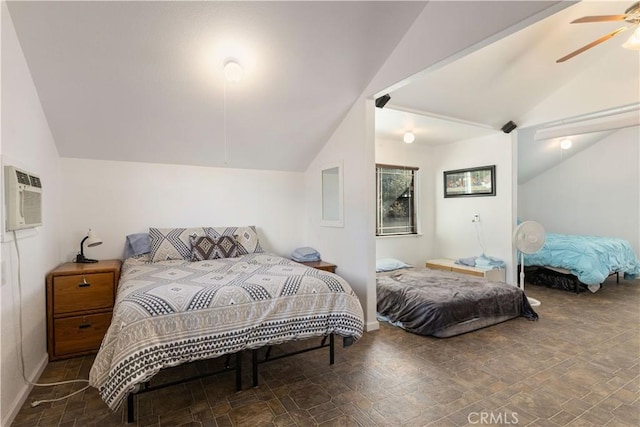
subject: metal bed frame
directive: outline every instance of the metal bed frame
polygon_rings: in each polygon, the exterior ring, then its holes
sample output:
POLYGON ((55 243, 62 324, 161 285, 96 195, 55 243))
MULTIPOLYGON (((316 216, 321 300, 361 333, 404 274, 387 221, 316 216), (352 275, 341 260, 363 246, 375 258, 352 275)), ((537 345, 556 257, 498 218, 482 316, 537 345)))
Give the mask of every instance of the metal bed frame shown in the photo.
MULTIPOLYGON (((576 276, 572 274, 569 270, 563 268, 547 266, 530 266, 525 268, 525 272, 527 268, 538 270, 536 269, 543 269, 561 275, 571 281, 574 287, 575 293, 578 294, 580 293, 581 285, 587 286, 580 282, 576 276)), ((609 272, 609 275, 606 277, 616 276, 616 283, 619 284, 619 272, 609 272)), ((599 284, 602 288, 604 286, 604 282, 599 284)), ((567 286, 564 290, 570 290, 567 286)))
POLYGON ((127 423, 135 422, 135 396, 141 394, 176 385, 185 383, 199 379, 217 375, 226 372, 235 371, 236 375, 236 391, 241 391, 242 387, 242 383, 241 379, 242 373, 242 356, 243 352, 239 352, 234 354, 235 356, 235 366, 231 366, 231 354, 226 355, 225 365, 223 369, 215 371, 192 376, 178 380, 151 386, 149 381, 143 383, 141 389, 135 392, 129 393, 127 396, 127 423))
MULTIPOLYGON (((235 371, 236 389, 238 392, 242 390, 242 364, 244 351, 232 354, 228 354, 225 361, 224 368, 213 372, 204 373, 173 381, 152 386, 149 381, 143 383, 140 390, 127 394, 127 423, 131 423, 135 421, 135 397, 138 395, 164 388, 228 372, 235 371), (235 354, 233 366, 231 363, 231 358, 235 354)), ((259 349, 252 349, 252 383, 253 387, 258 387, 258 365, 261 364, 311 351, 324 348, 329 347, 329 361, 332 366, 335 361, 335 341, 334 334, 332 333, 323 337, 321 343, 316 346, 271 357, 271 351, 273 346, 267 346, 267 350, 263 359, 259 360, 258 353, 259 349), (326 342, 328 337, 329 343, 326 342)))
MULTIPOLYGON (((561 268, 545 266, 544 268, 548 270, 554 271, 558 273, 563 274, 569 277, 573 278, 574 283, 575 287, 575 293, 578 294, 580 293, 580 287, 583 283, 579 281, 577 277, 570 272, 569 270, 561 268)), ((610 277, 616 274, 616 283, 619 284, 619 272, 612 272, 606 277, 610 277)), ((604 286, 604 282, 599 285, 602 287, 604 286)))
POLYGON ((304 349, 271 357, 272 346, 268 346, 265 355, 262 360, 259 360, 258 353, 259 349, 252 349, 252 383, 253 387, 258 387, 258 365, 260 364, 269 362, 307 352, 323 348, 329 347, 329 364, 333 365, 335 361, 335 341, 334 334, 332 333, 323 337, 321 343, 317 346, 304 349), (329 337, 329 344, 325 343, 329 337))

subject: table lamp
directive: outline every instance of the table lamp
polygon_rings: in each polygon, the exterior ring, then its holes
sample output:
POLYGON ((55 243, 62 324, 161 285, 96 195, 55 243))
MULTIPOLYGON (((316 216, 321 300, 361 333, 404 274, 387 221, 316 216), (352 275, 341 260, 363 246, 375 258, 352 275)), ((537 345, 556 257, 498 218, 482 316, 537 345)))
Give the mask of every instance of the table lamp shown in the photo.
POLYGON ((84 256, 84 245, 86 240, 87 246, 91 247, 98 246, 104 242, 90 229, 89 230, 87 236, 82 239, 81 244, 81 249, 75 260, 76 263, 94 263, 98 260, 89 259, 84 256))

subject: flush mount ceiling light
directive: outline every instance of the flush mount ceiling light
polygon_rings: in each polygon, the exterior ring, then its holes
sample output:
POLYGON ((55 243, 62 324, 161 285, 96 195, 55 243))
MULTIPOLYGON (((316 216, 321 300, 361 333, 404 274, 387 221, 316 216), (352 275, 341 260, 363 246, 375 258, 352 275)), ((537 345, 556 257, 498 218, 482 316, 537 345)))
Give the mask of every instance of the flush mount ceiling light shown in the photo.
POLYGON ((225 79, 229 82, 236 83, 240 82, 242 80, 244 72, 242 67, 237 60, 233 59, 234 58, 230 58, 225 61, 224 66, 225 79))
POLYGON ((414 136, 413 132, 406 132, 404 135, 403 139, 405 143, 409 144, 414 142, 415 140, 415 134, 414 136))
POLYGON ((572 140, 568 139, 563 139, 560 143, 560 147, 564 150, 571 148, 572 144, 572 140))

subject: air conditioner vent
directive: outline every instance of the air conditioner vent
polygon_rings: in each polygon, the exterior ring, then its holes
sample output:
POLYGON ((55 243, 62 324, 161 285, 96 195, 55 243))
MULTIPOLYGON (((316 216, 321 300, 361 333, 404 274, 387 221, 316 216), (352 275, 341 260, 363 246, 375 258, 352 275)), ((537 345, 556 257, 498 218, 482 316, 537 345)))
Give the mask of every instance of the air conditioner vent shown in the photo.
POLYGON ((6 218, 6 230, 9 231, 21 229, 37 227, 42 225, 42 184, 39 177, 26 171, 20 170, 12 166, 5 166, 5 196, 6 218))
POLYGON ((31 186, 39 188, 42 188, 40 178, 35 176, 29 175, 30 181, 31 186))
POLYGON ((18 170, 15 170, 15 174, 17 178, 17 180, 19 184, 30 185, 29 175, 26 173, 22 172, 18 170))

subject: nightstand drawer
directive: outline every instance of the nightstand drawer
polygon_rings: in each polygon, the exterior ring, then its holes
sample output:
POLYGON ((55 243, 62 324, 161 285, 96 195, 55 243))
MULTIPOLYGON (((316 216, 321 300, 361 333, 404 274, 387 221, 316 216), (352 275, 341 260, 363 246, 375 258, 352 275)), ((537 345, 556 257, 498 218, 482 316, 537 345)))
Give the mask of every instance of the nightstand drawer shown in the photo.
POLYGON ((69 313, 104 308, 109 308, 113 306, 114 296, 114 277, 113 273, 94 273, 90 274, 81 274, 55 277, 53 281, 53 304, 54 316, 65 313, 69 313))
POLYGON ((110 324, 116 291, 120 274, 121 260, 104 260, 93 263, 63 263, 49 273, 46 278, 47 302, 47 350, 51 361, 93 353, 97 351, 110 324))
POLYGON ((98 350, 102 340, 110 324, 112 312, 63 318, 54 320, 54 351, 55 355, 70 355, 74 353, 78 353, 98 350))

